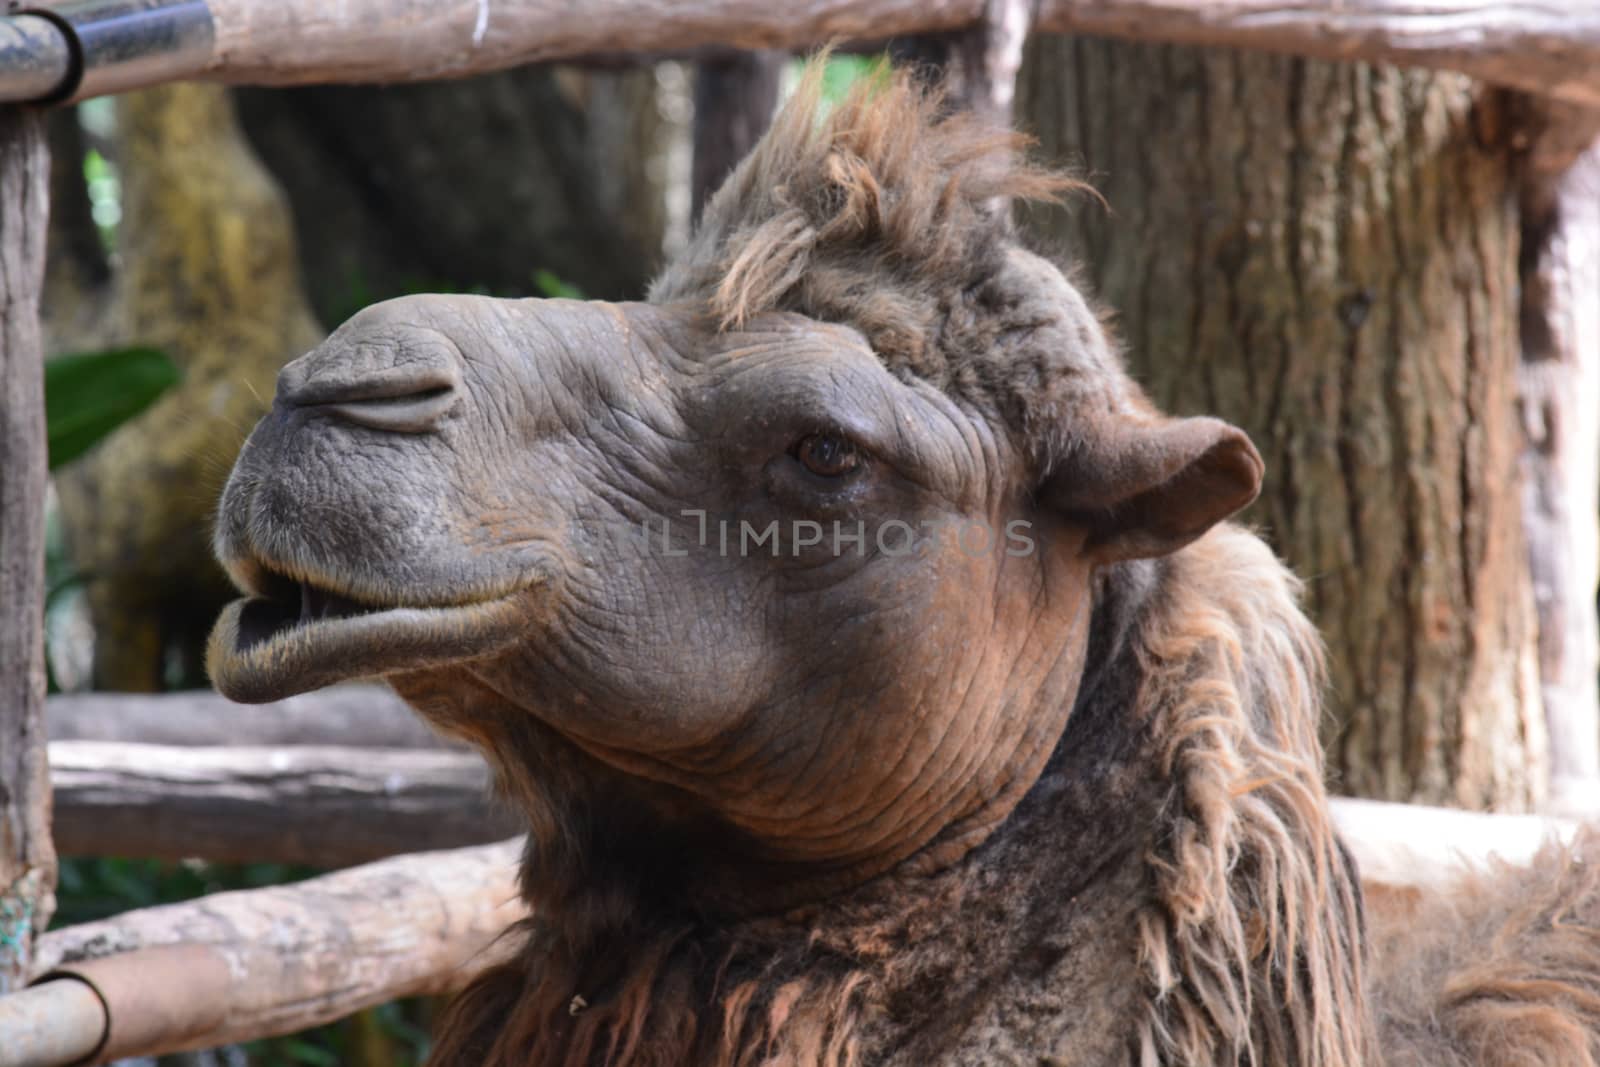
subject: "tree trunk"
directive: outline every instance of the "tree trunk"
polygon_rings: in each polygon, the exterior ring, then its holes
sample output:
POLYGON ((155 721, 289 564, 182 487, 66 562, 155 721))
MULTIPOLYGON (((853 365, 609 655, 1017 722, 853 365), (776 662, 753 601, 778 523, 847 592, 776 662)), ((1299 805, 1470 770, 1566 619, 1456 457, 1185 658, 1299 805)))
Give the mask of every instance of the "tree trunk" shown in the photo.
POLYGON ((48 137, 53 163, 50 182, 50 214, 42 308, 45 351, 51 355, 109 347, 108 326, 111 268, 93 217, 84 171, 86 145, 76 108, 65 107, 52 110, 47 117, 48 137))
POLYGON ((599 211, 594 227, 616 227, 621 241, 638 256, 627 294, 635 297, 668 253, 687 242, 690 220, 690 192, 692 103, 685 63, 662 63, 632 69, 610 70, 559 69, 557 76, 581 107, 585 121, 586 174, 593 184, 599 211))
MULTIPOLYGON (((294 204, 305 277, 318 314, 333 325, 375 300, 416 291, 483 291, 506 296, 541 295, 540 271, 574 287, 590 298, 638 297, 658 263, 661 235, 628 219, 634 202, 607 197, 614 160, 602 160, 589 150, 596 136, 587 111, 587 80, 650 82, 650 70, 561 78, 549 68, 530 67, 457 82, 383 88, 325 87, 239 94, 241 112, 250 137, 294 204)), ((596 93, 596 101, 630 105, 648 103, 624 93, 596 93)), ((643 159, 650 137, 637 134, 627 151, 643 159)), ((654 205, 633 190, 641 214, 654 220, 654 205)))
POLYGON ((701 62, 696 73, 694 101, 692 196, 694 217, 698 218, 706 200, 715 192, 768 128, 778 102, 781 74, 788 54, 777 51, 741 52, 701 62))
POLYGON ((323 338, 302 291, 290 214, 283 193, 245 143, 227 89, 180 83, 130 94, 118 100, 118 157, 122 169, 124 218, 118 236, 119 265, 109 293, 108 330, 115 343, 158 347, 184 370, 184 381, 56 476, 63 530, 73 568, 82 579, 95 634, 93 675, 98 688, 156 692, 167 685, 169 657, 177 660, 187 685, 203 681, 199 666, 205 635, 234 590, 211 554, 211 521, 228 471, 251 426, 267 411, 279 369, 323 338))
POLYGON ((44 722, 45 678, 43 632, 46 447, 39 306, 47 225, 49 162, 42 117, 34 111, 0 108, 0 995, 25 982, 36 936, 46 928, 52 912, 55 860, 49 829, 50 803, 44 722))
POLYGON ((1018 97, 1050 157, 1085 167, 1111 210, 1087 202, 1037 221, 1082 263, 1102 300, 1115 310, 1134 371, 1169 410, 1220 414, 1247 428, 1268 462, 1267 487, 1245 519, 1259 525, 1307 583, 1307 603, 1329 646, 1332 688, 1325 732, 1332 778, 1338 790, 1382 798, 1516 809, 1539 803, 1545 780, 1545 740, 1517 477, 1517 218, 1502 98, 1459 76, 1181 47, 1142 46, 1085 39, 1039 38, 1031 45, 1018 97))

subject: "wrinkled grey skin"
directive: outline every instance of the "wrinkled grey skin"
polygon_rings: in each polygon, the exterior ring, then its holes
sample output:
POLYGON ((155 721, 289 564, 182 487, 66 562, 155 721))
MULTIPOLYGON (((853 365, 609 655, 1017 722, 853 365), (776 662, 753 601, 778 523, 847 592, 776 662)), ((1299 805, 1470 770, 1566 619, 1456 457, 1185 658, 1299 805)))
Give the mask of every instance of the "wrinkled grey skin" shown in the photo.
MULTIPOLYGON (((243 450, 220 507, 217 553, 248 597, 228 608, 213 635, 209 661, 217 687, 236 700, 266 701, 354 676, 384 675, 427 716, 508 760, 569 745, 595 791, 625 791, 634 826, 693 827, 725 854, 696 890, 756 908, 859 882, 906 860, 930 869, 950 863, 990 833, 1033 783, 1061 732, 1081 674, 1094 568, 1115 559, 1172 549, 1143 530, 1090 540, 1086 522, 1062 513, 994 418, 913 377, 892 375, 854 330, 781 312, 721 333, 693 307, 418 295, 368 308, 281 374, 276 403, 243 450), (738 551, 739 522, 760 530, 772 522, 865 523, 866 546, 771 544, 738 551), (801 443, 817 435, 842 434, 859 447, 862 465, 844 478, 815 475, 799 458, 801 443), (916 552, 882 551, 871 534, 891 518, 923 532, 916 552), (956 541, 961 523, 994 531, 986 551, 956 541), (694 511, 708 513, 709 544, 700 545, 694 511), (732 544, 719 551, 717 520, 728 520, 732 544), (1003 533, 1025 528, 1028 548, 1003 533), (656 540, 637 541, 646 520, 656 540)), ((1138 494, 1146 467, 1168 479, 1205 464, 1203 515, 1183 541, 1250 499, 1260 466, 1243 434, 1213 420, 1180 420, 1169 434, 1103 461, 1138 494)), ((568 788, 527 769, 501 767, 513 793, 568 788)))

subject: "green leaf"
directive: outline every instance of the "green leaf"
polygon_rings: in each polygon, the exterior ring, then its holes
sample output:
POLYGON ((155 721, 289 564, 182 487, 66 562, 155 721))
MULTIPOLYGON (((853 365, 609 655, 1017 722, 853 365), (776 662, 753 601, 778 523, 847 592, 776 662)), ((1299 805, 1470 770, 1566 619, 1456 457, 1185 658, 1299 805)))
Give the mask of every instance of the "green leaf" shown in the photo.
POLYGON ((533 273, 533 282, 538 292, 546 298, 583 299, 582 291, 577 287, 563 280, 547 269, 540 268, 533 273))
POLYGON ((146 347, 64 355, 45 363, 45 380, 49 465, 53 470, 82 454, 122 424, 137 415, 181 379, 181 372, 166 354, 146 347))

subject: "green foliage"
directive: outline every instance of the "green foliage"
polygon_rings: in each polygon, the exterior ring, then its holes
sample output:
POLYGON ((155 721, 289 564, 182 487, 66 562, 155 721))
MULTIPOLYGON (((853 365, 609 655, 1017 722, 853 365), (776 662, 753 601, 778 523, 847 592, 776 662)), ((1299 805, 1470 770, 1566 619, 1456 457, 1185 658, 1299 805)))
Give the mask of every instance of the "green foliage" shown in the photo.
POLYGON ((250 1042, 245 1047, 250 1063, 259 1067, 341 1067, 342 1061, 337 1054, 318 1041, 297 1036, 250 1042))
POLYGON ((541 268, 533 273, 533 282, 536 290, 542 297, 581 300, 585 297, 579 288, 565 281, 549 270, 541 268))
POLYGON ((425 1030, 417 1021, 425 1014, 427 1005, 418 999, 383 1004, 338 1023, 296 1035, 251 1042, 243 1046, 252 1067, 363 1067, 380 1064, 384 1067, 416 1067, 426 1059, 430 1042, 425 1030))
MULTIPOLYGON (((103 246, 108 253, 116 250, 118 229, 122 218, 122 194, 120 178, 116 167, 96 150, 91 149, 84 155, 83 172, 93 220, 95 224, 103 246)), ((91 101, 79 107, 86 107, 99 101, 91 101)))
POLYGON ((181 379, 181 372, 166 354, 150 348, 129 348, 62 356, 45 363, 46 414, 49 462, 52 471, 82 454, 112 431, 141 412, 181 379))
MULTIPOLYGON (((824 105, 830 108, 841 102, 858 81, 868 79, 880 86, 886 85, 892 72, 892 66, 886 52, 874 56, 854 55, 830 55, 823 70, 822 94, 824 105)), ((804 61, 795 60, 797 71, 804 61)))
MULTIPOLYGON (((430 1044, 429 1032, 421 1022, 432 1005, 419 999, 388 1002, 371 1009, 371 1014, 381 1029, 389 1038, 392 1043, 400 1045, 402 1050, 410 1054, 409 1062, 419 1063, 426 1059, 430 1044)), ((436 1000, 433 1004, 443 1003, 436 1000)))
POLYGON ((865 79, 881 84, 885 82, 892 70, 887 54, 874 56, 835 55, 829 58, 823 74, 823 99, 830 104, 836 104, 842 100, 858 81, 865 79))
POLYGON ((59 863, 58 906, 52 925, 60 927, 107 918, 129 910, 194 898, 225 890, 257 888, 297 881, 318 873, 314 869, 274 863, 262 863, 237 866, 211 864, 196 860, 178 862, 122 858, 67 858, 59 863))

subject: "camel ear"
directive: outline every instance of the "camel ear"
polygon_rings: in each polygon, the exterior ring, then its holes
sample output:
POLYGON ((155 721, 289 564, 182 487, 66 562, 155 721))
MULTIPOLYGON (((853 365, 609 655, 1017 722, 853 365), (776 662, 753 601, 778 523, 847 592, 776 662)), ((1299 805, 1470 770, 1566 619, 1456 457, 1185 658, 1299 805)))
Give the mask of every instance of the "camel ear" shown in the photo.
POLYGON ((1088 530, 1085 552, 1098 563, 1162 556, 1181 548, 1253 501, 1259 492, 1265 465, 1244 432, 1218 419, 1198 417, 1185 419, 1112 417, 1093 429, 1079 447, 1059 462, 1040 488, 1039 502, 1088 530))

